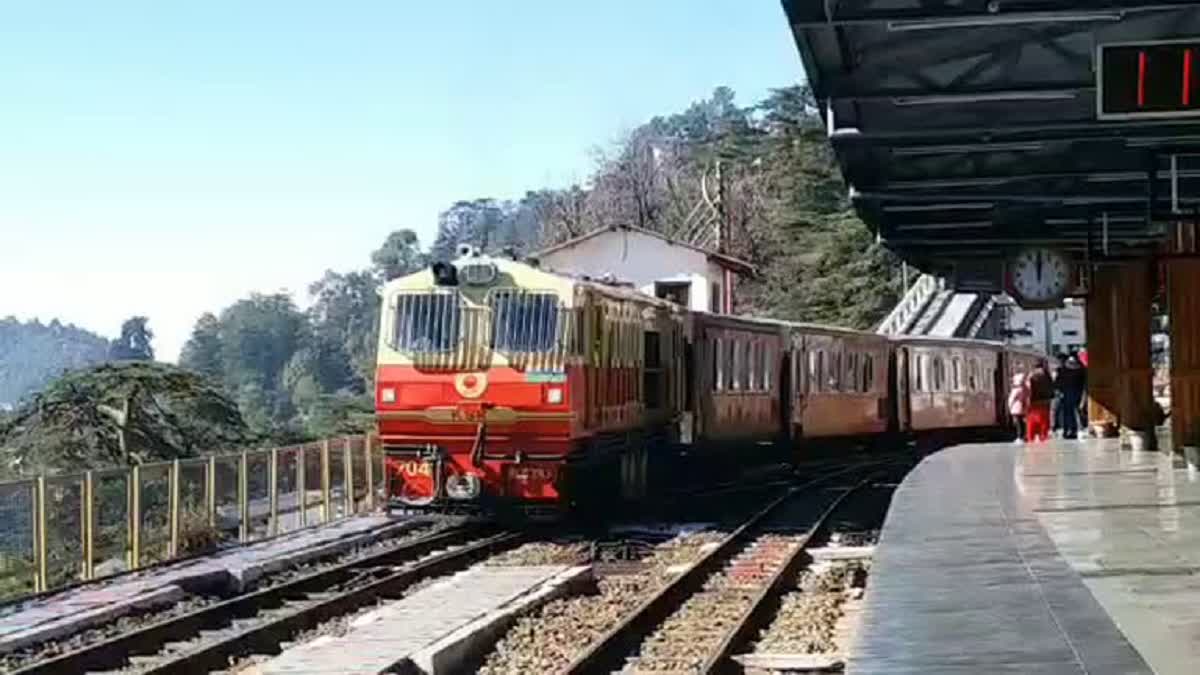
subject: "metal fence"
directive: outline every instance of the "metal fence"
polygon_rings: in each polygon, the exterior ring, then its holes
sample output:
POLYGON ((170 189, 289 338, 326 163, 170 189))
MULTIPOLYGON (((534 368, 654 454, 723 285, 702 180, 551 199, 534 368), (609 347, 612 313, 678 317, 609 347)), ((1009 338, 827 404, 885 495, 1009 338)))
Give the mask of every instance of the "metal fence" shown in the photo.
POLYGON ((299 445, 140 465, 129 468, 54 475, 0 483, 0 598, 41 592, 219 548, 224 545, 261 539, 374 509, 383 483, 382 450, 371 436, 353 436, 299 445))

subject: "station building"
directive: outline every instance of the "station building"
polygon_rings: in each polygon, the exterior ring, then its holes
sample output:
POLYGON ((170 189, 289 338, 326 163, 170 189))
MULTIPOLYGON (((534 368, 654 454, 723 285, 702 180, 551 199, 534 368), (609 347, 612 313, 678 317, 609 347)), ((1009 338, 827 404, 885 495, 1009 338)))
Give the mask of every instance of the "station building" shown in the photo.
POLYGON ((733 291, 739 278, 751 276, 754 272, 753 265, 732 256, 669 237, 661 233, 633 226, 602 227, 531 255, 543 268, 559 273, 600 279, 607 276, 631 283, 644 293, 671 300, 696 311, 707 311, 715 313, 733 313, 733 291))

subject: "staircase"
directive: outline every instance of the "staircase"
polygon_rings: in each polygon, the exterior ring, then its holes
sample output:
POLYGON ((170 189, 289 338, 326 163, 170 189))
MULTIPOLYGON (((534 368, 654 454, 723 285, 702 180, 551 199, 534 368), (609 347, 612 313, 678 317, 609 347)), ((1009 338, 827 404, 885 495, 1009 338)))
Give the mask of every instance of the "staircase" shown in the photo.
POLYGON ((994 297, 988 294, 960 293, 947 288, 944 281, 931 275, 923 274, 909 290, 875 332, 887 335, 925 335, 933 337, 951 337, 976 338, 987 324, 990 316, 996 305, 994 297))
POLYGON ((908 290, 897 305, 876 330, 877 334, 890 335, 907 334, 915 321, 919 319, 929 303, 944 287, 944 282, 931 275, 922 274, 908 290))

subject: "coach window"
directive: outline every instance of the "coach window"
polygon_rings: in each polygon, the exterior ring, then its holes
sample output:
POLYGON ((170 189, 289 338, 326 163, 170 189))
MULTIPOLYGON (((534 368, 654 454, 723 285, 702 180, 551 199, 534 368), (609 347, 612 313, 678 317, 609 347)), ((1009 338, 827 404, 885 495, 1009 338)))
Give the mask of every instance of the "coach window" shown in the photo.
POLYGON ((952 391, 958 392, 962 390, 962 368, 961 359, 955 356, 952 361, 952 391))
POLYGON ((808 358, 807 375, 807 391, 810 393, 819 391, 821 378, 819 359, 819 353, 816 349, 807 353, 808 358))
POLYGON ((978 390, 979 361, 975 358, 971 358, 968 363, 968 390, 973 392, 978 390))
POLYGON ((746 392, 755 392, 758 388, 758 346, 757 342, 746 342, 745 346, 746 354, 746 392))
POLYGON ((752 353, 753 343, 748 341, 741 342, 742 358, 742 390, 749 391, 753 390, 753 351, 752 353))
POLYGON ((742 387, 742 369, 743 365, 741 356, 742 352, 740 342, 735 340, 730 340, 729 345, 730 357, 729 355, 730 367, 730 375, 729 380, 731 389, 735 391, 740 391, 742 387))
POLYGON ((873 389, 874 378, 873 361, 873 356, 869 354, 865 354, 863 359, 862 380, 862 391, 869 394, 873 389))
POLYGON ((718 338, 713 341, 713 378, 715 391, 722 391, 724 387, 724 380, 725 370, 723 362, 724 354, 722 340, 718 338))
POLYGON ((934 357, 933 362, 932 391, 939 392, 945 390, 945 368, 943 359, 940 357, 934 357))
POLYGON ((762 381, 764 391, 770 391, 772 388, 772 368, 774 356, 774 347, 768 344, 764 346, 763 354, 762 381))
POLYGON ((825 362, 825 353, 823 349, 816 352, 816 365, 815 372, 810 380, 810 384, 813 391, 819 392, 824 391, 826 387, 825 376, 826 367, 825 362))
POLYGON ((857 352, 852 351, 845 354, 845 370, 842 381, 845 391, 852 392, 856 390, 857 385, 858 356, 857 352))
POLYGON ((656 410, 663 407, 663 371, 661 355, 661 338, 659 332, 647 331, 643 333, 644 364, 642 390, 642 396, 646 408, 650 410, 656 410))

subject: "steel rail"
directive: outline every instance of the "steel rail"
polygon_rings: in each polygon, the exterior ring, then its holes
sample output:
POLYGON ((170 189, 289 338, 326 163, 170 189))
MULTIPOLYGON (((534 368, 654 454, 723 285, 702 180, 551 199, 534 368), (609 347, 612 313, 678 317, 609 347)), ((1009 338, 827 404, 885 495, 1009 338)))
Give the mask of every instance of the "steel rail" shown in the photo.
POLYGON ((828 482, 847 473, 876 467, 882 462, 873 462, 838 469, 822 475, 787 491, 749 518, 708 553, 692 564, 681 574, 646 600, 566 667, 563 672, 573 675, 598 672, 614 672, 621 669, 621 660, 633 651, 650 632, 676 610, 691 596, 702 587, 705 580, 738 552, 743 544, 748 542, 758 526, 771 517, 778 508, 796 498, 806 491, 819 488, 828 482))
POLYGON ((875 482, 884 471, 874 471, 840 495, 826 509, 803 537, 793 545, 782 564, 765 582, 750 605, 714 652, 705 660, 699 672, 705 675, 720 672, 728 672, 728 660, 738 648, 750 640, 756 630, 764 624, 763 618, 769 614, 770 600, 780 595, 789 579, 793 578, 805 561, 804 554, 813 540, 829 525, 831 517, 846 501, 849 497, 875 482))
POLYGON ((302 631, 313 628, 328 620, 351 613, 380 599, 398 598, 405 589, 423 579, 452 572, 504 548, 515 545, 525 539, 525 534, 505 532, 422 561, 361 587, 340 593, 311 605, 299 607, 295 612, 239 632, 229 637, 142 670, 143 675, 188 674, 229 668, 230 659, 255 654, 276 654, 282 651, 281 645, 302 631))
POLYGON ((402 560, 416 558, 442 547, 490 534, 483 523, 473 523, 429 535, 381 552, 364 556, 272 586, 233 597, 179 616, 169 618, 13 671, 12 675, 48 675, 53 673, 82 672, 121 668, 141 657, 150 657, 160 652, 167 643, 192 639, 204 631, 228 628, 235 620, 254 617, 263 611, 285 607, 288 602, 326 593, 341 586, 362 581, 363 577, 379 577, 353 589, 333 593, 330 597, 304 607, 297 612, 202 648, 194 654, 183 654, 152 667, 148 672, 196 672, 202 662, 214 669, 228 667, 227 656, 241 656, 236 644, 256 645, 262 643, 246 635, 268 627, 304 629, 373 601, 375 597, 401 589, 422 577, 447 571, 520 537, 510 533, 493 534, 481 540, 396 570, 391 565, 402 560))

